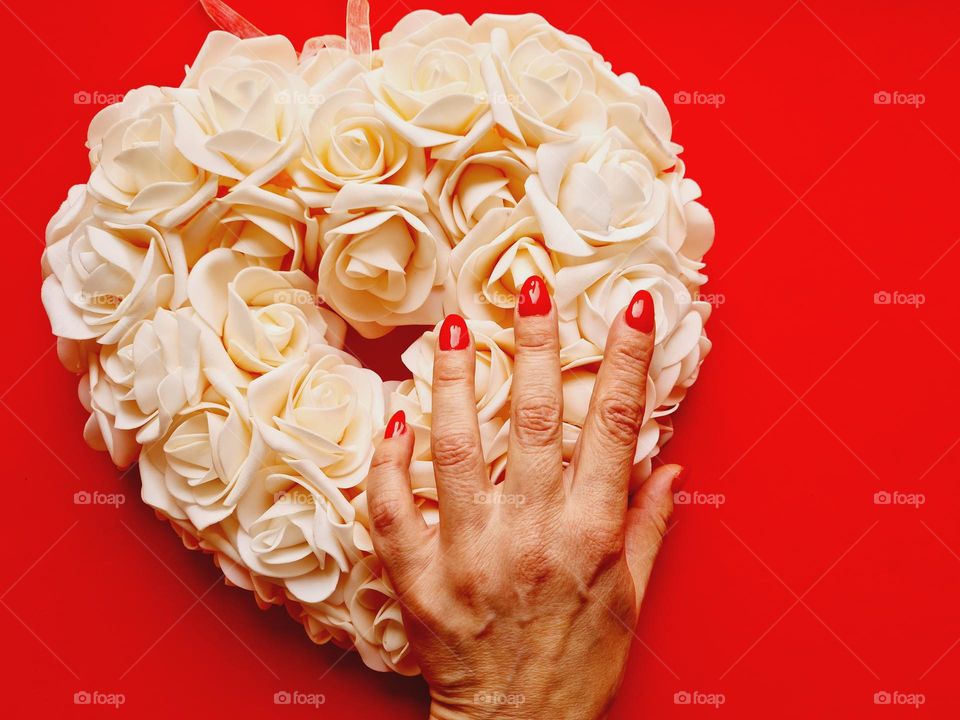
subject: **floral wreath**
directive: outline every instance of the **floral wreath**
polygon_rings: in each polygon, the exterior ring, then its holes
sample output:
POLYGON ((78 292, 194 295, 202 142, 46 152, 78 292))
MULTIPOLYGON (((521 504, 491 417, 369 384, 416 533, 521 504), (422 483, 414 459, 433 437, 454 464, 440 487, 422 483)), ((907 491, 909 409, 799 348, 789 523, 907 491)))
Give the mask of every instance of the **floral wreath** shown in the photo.
POLYGON ((90 124, 87 143, 92 171, 86 184, 74 186, 46 229, 42 297, 64 366, 81 375, 80 398, 89 415, 83 436, 122 468, 138 462, 144 501, 173 526, 188 547, 212 553, 228 583, 252 591, 260 606, 284 605, 315 642, 356 648, 369 667, 416 675, 397 597, 370 543, 365 480, 372 452, 391 412, 402 408, 416 436, 411 487, 427 523, 439 522, 430 448, 432 362, 438 325, 446 312, 463 314, 476 342, 476 398, 486 460, 493 482, 503 474, 507 445, 513 348, 512 311, 520 285, 532 274, 542 275, 556 302, 562 338, 564 454, 569 459, 581 430, 611 321, 639 288, 654 297, 657 328, 634 478, 641 481, 672 432, 671 419, 711 346, 703 330, 711 305, 699 299, 704 257, 715 231, 697 184, 685 176, 667 109, 659 96, 630 73, 618 75, 586 41, 558 30, 537 15, 483 15, 475 21, 425 10, 408 14, 372 50, 366 0, 349 0, 347 37, 314 37, 299 54, 285 37, 265 35, 219 1, 202 4, 224 30, 210 33, 179 87, 140 87, 97 114, 90 124), (401 356, 411 378, 386 383, 344 348, 347 327, 370 339, 406 325, 426 330, 401 356))

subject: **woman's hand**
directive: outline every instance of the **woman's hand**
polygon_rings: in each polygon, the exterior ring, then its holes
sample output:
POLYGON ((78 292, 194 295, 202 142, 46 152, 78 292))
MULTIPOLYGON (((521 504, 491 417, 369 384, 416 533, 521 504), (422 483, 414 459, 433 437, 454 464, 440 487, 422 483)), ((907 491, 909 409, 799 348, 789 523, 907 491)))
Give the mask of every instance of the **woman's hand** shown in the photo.
POLYGON ((482 453, 474 393, 475 352, 462 317, 449 315, 441 327, 433 374, 432 450, 440 508, 440 527, 429 528, 416 511, 408 471, 415 440, 400 412, 391 419, 367 480, 374 545, 400 598, 410 641, 432 693, 431 718, 597 718, 605 715, 621 680, 641 602, 673 505, 673 492, 681 471, 678 466, 660 467, 628 502, 628 488, 639 428, 643 420, 646 377, 654 343, 654 309, 650 294, 640 291, 612 327, 585 426, 570 468, 564 473, 561 442, 562 395, 556 311, 541 278, 533 276, 525 283, 515 315, 516 352, 506 479, 496 487, 490 483, 482 453))

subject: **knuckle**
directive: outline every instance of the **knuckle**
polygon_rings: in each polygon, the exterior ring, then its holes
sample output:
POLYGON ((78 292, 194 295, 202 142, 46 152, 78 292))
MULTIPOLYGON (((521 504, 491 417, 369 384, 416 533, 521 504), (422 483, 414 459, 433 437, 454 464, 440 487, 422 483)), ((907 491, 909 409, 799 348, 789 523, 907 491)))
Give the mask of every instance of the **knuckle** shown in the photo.
MULTIPOLYGON (((449 357, 444 357, 439 354, 433 370, 433 379, 432 383, 434 389, 445 389, 461 386, 467 379, 468 374, 467 367, 456 359, 449 357)), ((452 355, 452 352, 445 355, 452 355)))
POLYGON ((402 464, 397 454, 391 452, 387 449, 382 447, 375 452, 371 461, 370 470, 371 473, 391 473, 403 470, 402 464))
POLYGON ((433 440, 432 447, 433 461, 435 466, 446 471, 455 473, 468 471, 472 468, 478 452, 477 443, 472 433, 466 430, 455 429, 437 433, 433 440))
POLYGON ((583 536, 583 541, 595 556, 606 559, 619 557, 623 554, 625 545, 625 536, 621 525, 617 523, 601 523, 597 522, 587 527, 583 536))
POLYGON ((593 577, 618 562, 625 555, 625 536, 622 524, 611 520, 607 521, 598 519, 580 526, 577 531, 576 544, 583 550, 580 554, 580 562, 587 575, 593 577))
POLYGON ((636 393, 621 390, 609 393, 599 399, 596 406, 596 418, 602 434, 618 445, 627 445, 636 441, 640 430, 644 408, 643 399, 636 393))
POLYGON ((609 364, 616 373, 631 377, 643 376, 647 372, 653 348, 653 340, 649 337, 638 333, 634 333, 618 342, 614 346, 606 355, 603 361, 604 364, 609 364))
POLYGON ((555 395, 550 393, 544 393, 518 397, 514 409, 515 430, 517 437, 523 444, 536 447, 548 446, 560 438, 562 423, 559 398, 555 395))
POLYGON ((403 500, 396 492, 382 491, 372 495, 368 499, 369 504, 368 509, 371 523, 376 532, 381 535, 388 535, 394 531, 401 522, 403 511, 403 500))
POLYGON ((553 358, 557 356, 559 351, 559 343, 557 335, 552 327, 530 327, 530 323, 526 323, 523 331, 516 333, 515 340, 517 351, 531 355, 553 358))
POLYGON ((558 568, 558 562, 554 551, 544 539, 537 538, 531 541, 517 543, 513 564, 515 580, 522 586, 531 587, 541 586, 557 574, 558 568))

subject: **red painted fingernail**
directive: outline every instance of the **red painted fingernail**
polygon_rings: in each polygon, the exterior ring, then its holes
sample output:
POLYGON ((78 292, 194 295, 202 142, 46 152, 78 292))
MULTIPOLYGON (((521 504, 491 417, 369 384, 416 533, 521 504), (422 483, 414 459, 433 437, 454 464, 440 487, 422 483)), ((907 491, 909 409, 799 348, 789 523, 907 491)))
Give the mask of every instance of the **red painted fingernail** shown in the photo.
POLYGON ((638 331, 645 333, 650 333, 654 330, 655 322, 655 316, 653 300, 649 292, 645 290, 640 290, 634 296, 627 308, 625 315, 626 322, 633 328, 638 331))
POLYGON ((548 290, 543 279, 539 276, 534 275, 527 278, 521 289, 518 301, 518 312, 521 317, 536 316, 543 316, 548 314, 551 308, 551 301, 548 290))
POLYGON ((444 351, 465 349, 469 343, 469 333, 465 322, 463 318, 456 314, 449 314, 445 317, 440 329, 439 338, 440 349, 444 351))
POLYGON ((391 417, 387 424, 384 435, 384 439, 389 439, 404 433, 406 429, 405 414, 403 410, 399 410, 391 417))

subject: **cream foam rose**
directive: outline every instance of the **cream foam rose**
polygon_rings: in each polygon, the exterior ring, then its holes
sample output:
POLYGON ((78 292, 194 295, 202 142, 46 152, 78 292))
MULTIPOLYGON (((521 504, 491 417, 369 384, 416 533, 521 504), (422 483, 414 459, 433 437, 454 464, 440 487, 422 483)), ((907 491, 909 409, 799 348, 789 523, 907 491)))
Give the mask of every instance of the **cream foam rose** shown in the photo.
POLYGON ((123 389, 118 387, 102 371, 97 353, 91 352, 86 355, 86 366, 82 369, 85 373, 80 381, 78 392, 82 406, 89 414, 83 430, 83 436, 86 443, 94 449, 108 452, 112 462, 120 468, 125 468, 135 462, 140 452, 140 446, 136 440, 135 430, 117 428, 117 423, 119 398, 123 395, 123 389))
POLYGON ((463 40, 448 36, 436 36, 426 43, 407 42, 395 34, 390 44, 381 47, 377 54, 378 67, 365 75, 364 80, 376 99, 376 109, 385 122, 412 145, 431 149, 432 158, 457 158, 493 126, 493 118, 490 112, 478 48, 463 40))
POLYGON ((187 263, 192 268, 205 254, 220 248, 227 248, 247 256, 252 264, 259 264, 275 269, 293 269, 316 270, 319 254, 319 224, 297 200, 267 189, 248 186, 235 186, 228 194, 209 204, 182 229, 182 237, 187 263))
POLYGON ((503 208, 488 212, 451 252, 451 267, 456 279, 455 299, 460 311, 468 318, 490 320, 508 328, 512 322, 513 310, 523 283, 532 275, 539 275, 553 292, 560 259, 548 247, 540 225, 530 210, 530 204, 525 200, 513 210, 503 208))
POLYGON ((237 512, 239 527, 236 541, 239 553, 247 567, 260 576, 281 581, 288 592, 295 600, 306 603, 317 603, 328 599, 337 587, 342 573, 348 572, 356 554, 351 542, 354 514, 351 506, 339 489, 308 463, 294 461, 293 466, 277 465, 261 468, 254 474, 250 487, 240 500, 237 512))
POLYGON ((313 346, 303 358, 289 362, 254 380, 248 389, 248 401, 253 418, 267 445, 289 462, 308 460, 339 488, 351 488, 364 481, 373 450, 373 440, 384 425, 384 392, 381 380, 374 372, 363 368, 351 357, 331 347, 313 346))
POLYGON ((517 155, 503 144, 495 133, 491 133, 471 150, 471 154, 456 160, 441 160, 436 162, 425 182, 424 191, 434 215, 439 218, 452 243, 458 243, 490 210, 516 207, 525 194, 524 184, 531 171, 517 155))
POLYGON ((365 88, 347 88, 334 93, 323 101, 305 124, 305 150, 300 166, 290 170, 297 187, 293 191, 309 208, 329 207, 339 189, 348 183, 387 183, 415 187, 422 185, 425 172, 424 150, 411 146, 375 113, 373 98, 365 88))
POLYGON ((710 342, 703 334, 704 323, 710 316, 710 304, 697 300, 698 289, 706 280, 705 276, 683 265, 662 239, 651 238, 625 255, 611 247, 585 263, 564 267, 558 272, 556 302, 561 324, 568 328, 567 337, 578 337, 587 342, 575 342, 563 350, 574 363, 582 364, 600 361, 611 324, 637 291, 646 289, 654 300, 656 319, 656 343, 648 379, 648 409, 651 417, 658 417, 673 411, 678 403, 675 393, 683 388, 691 376, 695 379, 700 364, 710 348, 710 342))
POLYGON ((156 442, 178 414, 199 403, 204 392, 209 387, 208 372, 221 372, 233 387, 246 385, 249 379, 236 368, 222 348, 219 338, 191 307, 174 311, 159 309, 152 318, 139 322, 128 330, 115 345, 104 347, 99 362, 117 394, 115 401, 115 424, 118 429, 136 431, 138 443, 145 444, 156 442))
POLYGON ((422 193, 398 186, 353 184, 341 189, 323 222, 322 255, 318 272, 318 291, 325 301, 365 337, 378 337, 398 325, 433 323, 441 318, 442 288, 447 279, 449 248, 444 233, 429 213, 422 193))
POLYGON ((121 103, 104 108, 92 121, 88 135, 93 170, 88 184, 91 195, 101 202, 100 215, 114 222, 133 224, 151 222, 160 227, 175 227, 188 219, 217 195, 218 178, 196 166, 184 157, 175 146, 173 113, 177 105, 169 100, 158 87, 146 87, 128 93, 121 103))
POLYGON ((229 34, 217 32, 210 35, 181 87, 166 90, 177 102, 174 111, 176 148, 195 165, 213 173, 252 185, 263 184, 279 174, 301 150, 303 140, 300 128, 303 115, 312 102, 305 82, 297 74, 297 54, 288 39, 278 36, 240 40, 229 34))
POLYGON ((666 214, 670 192, 668 186, 657 177, 657 172, 648 158, 616 133, 609 132, 600 138, 542 144, 537 151, 537 175, 528 182, 528 191, 534 210, 551 244, 556 247, 566 243, 579 246, 578 237, 584 244, 577 254, 589 254, 589 246, 637 241, 659 226, 666 214))
POLYGON ((191 274, 188 293, 191 304, 221 339, 227 352, 237 367, 254 374, 265 373, 291 360, 302 358, 313 344, 325 344, 342 347, 346 324, 333 313, 318 307, 314 283, 303 271, 277 271, 266 267, 251 265, 248 257, 235 251, 222 248, 211 252, 202 258, 191 274))
POLYGON ((81 224, 68 236, 58 240, 46 248, 43 262, 48 273, 42 285, 42 299, 55 335, 76 340, 96 339, 103 344, 115 343, 135 322, 150 316, 159 307, 176 308, 185 298, 186 265, 179 237, 175 234, 164 235, 154 227, 138 224, 126 226, 90 221, 81 224))
POLYGON ((226 395, 213 388, 208 388, 199 402, 179 413, 163 437, 146 446, 140 457, 143 501, 170 517, 187 521, 200 532, 232 515, 267 455, 263 445, 255 435, 245 400, 232 384, 228 376, 222 376, 217 384, 226 395))
POLYGON ((367 665, 375 669, 389 669, 404 675, 415 675, 419 673, 419 668, 411 653, 407 634, 403 624, 400 601, 388 581, 376 556, 368 556, 353 566, 344 586, 344 597, 349 613, 351 622, 357 633, 356 647, 367 665))

